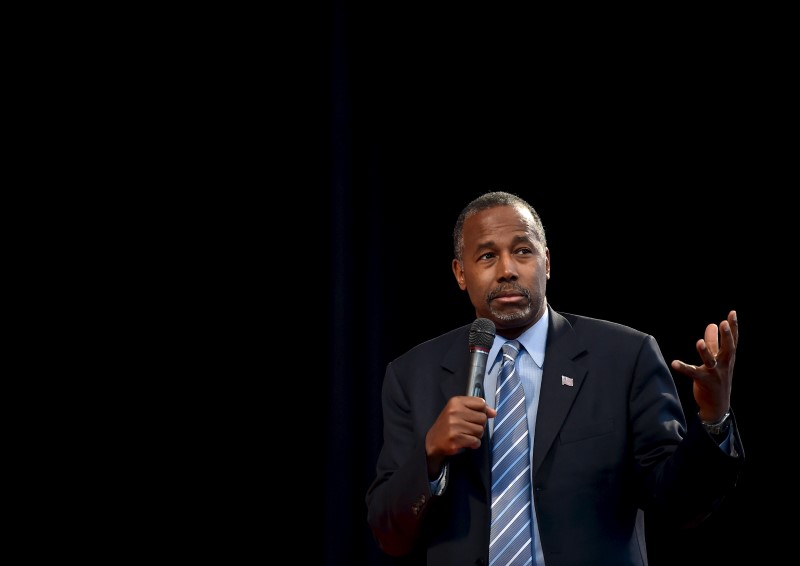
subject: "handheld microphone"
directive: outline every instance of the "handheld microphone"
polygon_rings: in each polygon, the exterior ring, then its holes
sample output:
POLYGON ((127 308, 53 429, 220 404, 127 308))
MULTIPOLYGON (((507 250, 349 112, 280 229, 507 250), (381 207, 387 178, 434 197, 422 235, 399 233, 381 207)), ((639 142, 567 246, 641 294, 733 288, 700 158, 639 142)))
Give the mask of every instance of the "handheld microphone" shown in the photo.
POLYGON ((470 358, 469 377, 466 396, 475 396, 484 397, 484 389, 483 387, 488 355, 493 343, 496 332, 495 324, 490 320, 483 318, 478 318, 472 324, 469 335, 469 348, 470 358))

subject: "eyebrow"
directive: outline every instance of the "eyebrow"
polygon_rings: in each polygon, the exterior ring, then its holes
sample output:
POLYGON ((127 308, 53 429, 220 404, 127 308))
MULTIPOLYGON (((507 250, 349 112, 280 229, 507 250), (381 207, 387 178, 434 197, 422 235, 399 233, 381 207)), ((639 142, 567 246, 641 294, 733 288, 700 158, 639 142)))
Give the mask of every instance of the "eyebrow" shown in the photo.
MULTIPOLYGON (((511 242, 512 247, 521 244, 528 244, 533 245, 535 244, 535 240, 528 236, 515 236, 511 242)), ((476 250, 479 251, 485 249, 493 249, 499 247, 494 240, 485 240, 487 241, 479 242, 476 246, 476 250)))

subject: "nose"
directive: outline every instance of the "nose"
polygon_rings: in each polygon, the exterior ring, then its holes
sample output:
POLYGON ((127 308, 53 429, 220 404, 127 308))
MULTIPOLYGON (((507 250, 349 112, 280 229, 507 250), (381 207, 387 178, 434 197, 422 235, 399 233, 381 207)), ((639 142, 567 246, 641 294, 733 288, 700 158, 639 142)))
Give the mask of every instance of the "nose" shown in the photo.
POLYGON ((517 279, 518 275, 516 267, 516 262, 511 254, 503 254, 500 256, 499 267, 500 280, 513 280, 517 279))

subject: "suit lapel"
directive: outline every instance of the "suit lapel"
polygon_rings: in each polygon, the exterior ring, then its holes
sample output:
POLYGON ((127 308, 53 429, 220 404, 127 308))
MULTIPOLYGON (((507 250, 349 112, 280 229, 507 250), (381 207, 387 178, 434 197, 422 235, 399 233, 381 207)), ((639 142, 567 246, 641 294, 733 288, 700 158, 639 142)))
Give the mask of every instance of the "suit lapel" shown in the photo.
POLYGON ((568 321, 548 306, 550 310, 550 325, 545 353, 545 358, 535 433, 533 459, 533 470, 539 470, 544 459, 551 447, 585 379, 586 369, 572 361, 585 350, 581 345, 574 331, 568 321))
POLYGON ((467 387, 469 360, 468 326, 465 331, 456 334, 449 348, 444 354, 441 361, 442 378, 441 381, 441 390, 445 401, 456 395, 465 395, 467 387))

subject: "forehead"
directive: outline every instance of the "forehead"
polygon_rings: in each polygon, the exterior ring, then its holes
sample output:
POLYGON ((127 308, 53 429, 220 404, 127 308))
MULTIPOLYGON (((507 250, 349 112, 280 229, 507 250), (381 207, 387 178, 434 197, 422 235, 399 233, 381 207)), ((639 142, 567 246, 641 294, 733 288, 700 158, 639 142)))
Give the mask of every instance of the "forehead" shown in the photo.
POLYGON ((478 211, 464 221, 464 240, 473 244, 484 242, 488 240, 497 241, 503 238, 518 238, 522 236, 528 236, 531 240, 535 240, 535 235, 533 217, 528 209, 505 205, 478 211))

